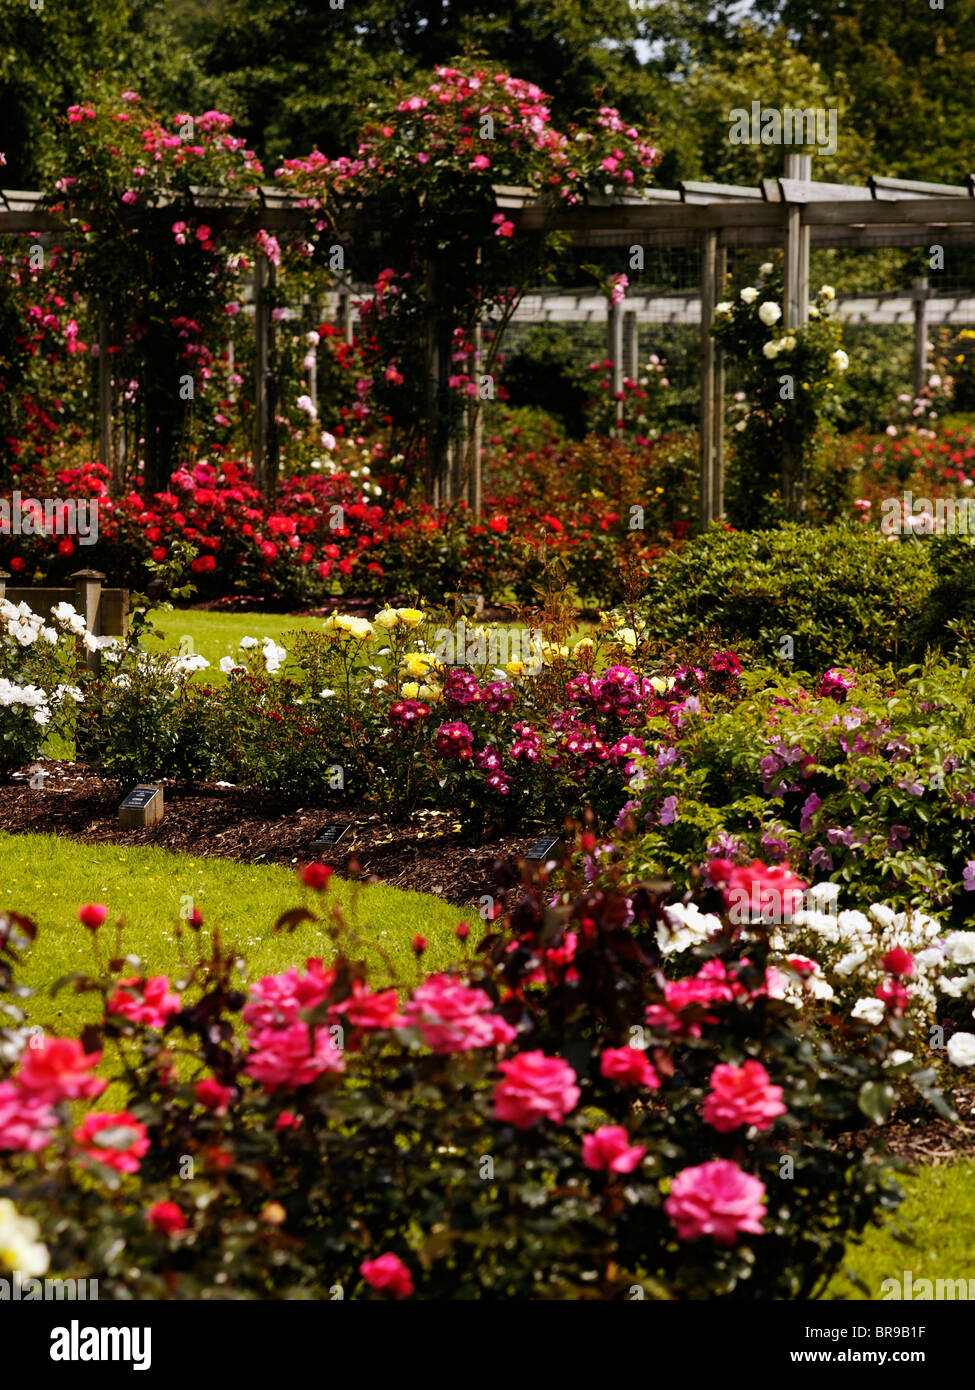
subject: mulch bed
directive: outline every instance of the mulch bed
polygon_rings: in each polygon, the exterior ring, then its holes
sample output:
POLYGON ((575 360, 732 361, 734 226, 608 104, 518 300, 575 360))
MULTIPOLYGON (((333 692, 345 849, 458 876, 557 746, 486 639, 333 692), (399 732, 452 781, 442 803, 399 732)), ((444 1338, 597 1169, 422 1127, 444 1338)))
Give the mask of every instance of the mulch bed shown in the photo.
POLYGON ((472 905, 492 890, 495 862, 520 858, 537 836, 537 832, 485 839, 473 845, 459 834, 455 818, 444 812, 418 811, 404 824, 392 824, 372 811, 343 804, 310 808, 276 804, 257 794, 230 787, 204 786, 187 789, 165 786, 164 820, 144 829, 122 829, 117 822, 121 792, 82 764, 39 760, 46 776, 43 790, 32 789, 22 776, 0 788, 0 831, 55 834, 83 843, 149 846, 252 863, 296 864, 319 860, 348 875, 351 860, 358 860, 361 879, 437 895, 456 905, 472 905), (352 823, 339 845, 327 851, 312 851, 311 844, 327 823, 352 823))

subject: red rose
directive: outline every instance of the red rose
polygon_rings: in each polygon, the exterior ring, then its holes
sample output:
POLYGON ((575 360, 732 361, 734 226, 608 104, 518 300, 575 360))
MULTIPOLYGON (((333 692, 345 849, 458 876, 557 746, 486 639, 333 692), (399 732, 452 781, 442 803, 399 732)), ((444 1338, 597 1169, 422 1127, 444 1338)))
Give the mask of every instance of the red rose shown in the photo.
POLYGON ((400 1298, 412 1296, 414 1290, 413 1281, 409 1270, 395 1254, 388 1252, 373 1260, 365 1261, 360 1267, 360 1272, 367 1283, 376 1290, 400 1298))
POLYGON ((186 1218, 177 1204, 170 1201, 159 1201, 147 1210, 147 1218, 153 1229, 163 1234, 170 1235, 186 1228, 187 1224, 186 1218))
POLYGON ((107 914, 107 908, 100 904, 88 904, 81 907, 78 912, 78 918, 81 923, 93 931, 98 929, 105 921, 107 914))
POLYGON ((334 872, 334 869, 319 862, 315 862, 304 866, 301 871, 301 880, 304 885, 316 891, 324 890, 334 872))

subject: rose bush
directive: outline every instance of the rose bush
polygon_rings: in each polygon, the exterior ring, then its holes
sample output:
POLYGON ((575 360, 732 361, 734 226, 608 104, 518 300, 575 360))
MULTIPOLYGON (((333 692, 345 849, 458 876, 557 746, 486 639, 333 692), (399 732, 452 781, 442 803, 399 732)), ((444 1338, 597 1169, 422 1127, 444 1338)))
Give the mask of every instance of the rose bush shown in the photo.
MULTIPOLYGON (((882 1147, 881 1112, 898 1037, 891 1006, 877 1026, 856 1018, 839 1023, 829 1044, 819 1038, 816 1020, 777 995, 767 941, 757 926, 746 943, 726 917, 680 981, 665 981, 656 934, 667 925, 660 887, 622 881, 612 870, 597 883, 570 882, 561 893, 537 882, 452 972, 426 980, 373 982, 360 955, 365 942, 323 898, 281 919, 294 932, 307 921, 325 927, 331 954, 263 980, 251 980, 230 937, 194 922, 185 967, 172 983, 129 978, 126 995, 171 1001, 147 1012, 110 1007, 120 988, 111 963, 60 982, 101 1001, 101 1014, 79 1042, 39 1038, 12 1016, 0 1055, 0 1187, 37 1256, 21 1241, 14 1256, 67 1277, 96 1277, 103 1296, 189 1298, 806 1298, 821 1288, 842 1260, 846 1242, 898 1202, 898 1191, 875 1158, 882 1147), (79 1111, 111 1076, 114 1109, 79 1111)), ((10 913, 0 920, 0 988, 15 987, 17 951, 37 929, 10 913)), ((929 1074, 901 1066, 900 1087, 937 1100, 929 1074)))

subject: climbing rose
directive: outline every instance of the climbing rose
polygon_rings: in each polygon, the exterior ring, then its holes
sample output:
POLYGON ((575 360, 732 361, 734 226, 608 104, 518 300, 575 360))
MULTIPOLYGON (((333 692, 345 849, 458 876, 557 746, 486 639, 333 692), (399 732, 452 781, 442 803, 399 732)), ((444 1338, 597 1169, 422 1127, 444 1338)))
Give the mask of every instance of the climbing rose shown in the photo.
POLYGON ((561 1059, 546 1056, 541 1050, 523 1053, 499 1065, 505 1079, 497 1083, 493 1092, 495 1118, 526 1130, 539 1120, 547 1118, 558 1124, 577 1104, 581 1095, 573 1069, 561 1059))
POLYGON ((740 1233, 762 1234, 763 1200, 766 1190, 760 1180, 745 1173, 732 1160, 720 1159, 682 1170, 674 1180, 671 1191, 664 1204, 665 1211, 675 1226, 679 1239, 688 1240, 710 1235, 719 1245, 733 1245, 740 1233))
POLYGON ((753 1125, 762 1130, 769 1129, 775 1117, 786 1112, 786 1107, 782 1102, 782 1088, 772 1084, 764 1067, 758 1061, 748 1060, 740 1067, 728 1064, 719 1064, 713 1069, 710 1080, 711 1091, 704 1103, 702 1119, 720 1132, 727 1133, 745 1125, 753 1125))

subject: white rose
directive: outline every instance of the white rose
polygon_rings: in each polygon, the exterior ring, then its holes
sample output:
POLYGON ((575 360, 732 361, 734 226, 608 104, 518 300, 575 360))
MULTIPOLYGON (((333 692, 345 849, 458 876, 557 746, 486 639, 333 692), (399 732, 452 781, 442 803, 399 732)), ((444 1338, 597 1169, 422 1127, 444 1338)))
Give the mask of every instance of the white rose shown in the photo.
POLYGON ((869 909, 869 914, 881 927, 890 927, 895 922, 895 914, 892 909, 884 905, 878 904, 873 904, 869 909))
POLYGON ((879 1025, 883 1020, 885 1012, 884 1002, 878 999, 866 997, 858 1000, 852 1011, 852 1018, 861 1019, 875 1026, 879 1025))
POLYGON ((957 1032, 948 1040, 947 1047, 948 1056, 953 1065, 961 1067, 975 1065, 975 1034, 964 1032, 957 1032))
POLYGON ((901 1049, 895 1049, 890 1055, 887 1061, 886 1065, 891 1066, 897 1066, 902 1065, 913 1060, 914 1053, 901 1049))
POLYGON ((835 291, 833 287, 828 285, 822 285, 820 292, 820 296, 824 297, 828 300, 832 301, 835 297, 835 291))
POLYGON ((767 262, 760 265, 759 272, 761 276, 766 277, 772 273, 773 269, 773 265, 771 262, 767 262))
POLYGON ((758 315, 761 321, 767 326, 771 326, 777 322, 782 316, 782 312, 780 306, 776 303, 772 301, 766 301, 761 304, 758 311, 758 315))
POLYGON ((758 296, 759 291, 753 287, 745 287, 740 293, 741 300, 747 304, 753 303, 758 296))
POLYGON ((975 932, 963 931, 957 931, 952 933, 946 938, 945 946, 948 957, 955 964, 966 965, 975 963, 975 932))
POLYGON ((835 967, 836 973, 844 977, 857 972, 867 959, 867 953, 864 951, 847 954, 838 961, 835 967))
POLYGON ((780 350, 780 345, 778 341, 773 340, 766 343, 763 347, 763 353, 767 359, 774 359, 778 354, 780 350))
POLYGON ((843 349, 838 349, 831 354, 831 361, 839 371, 846 371, 849 365, 849 356, 843 349))
POLYGON ((732 304, 727 301, 722 301, 715 306, 715 316, 730 316, 732 309, 732 304))

